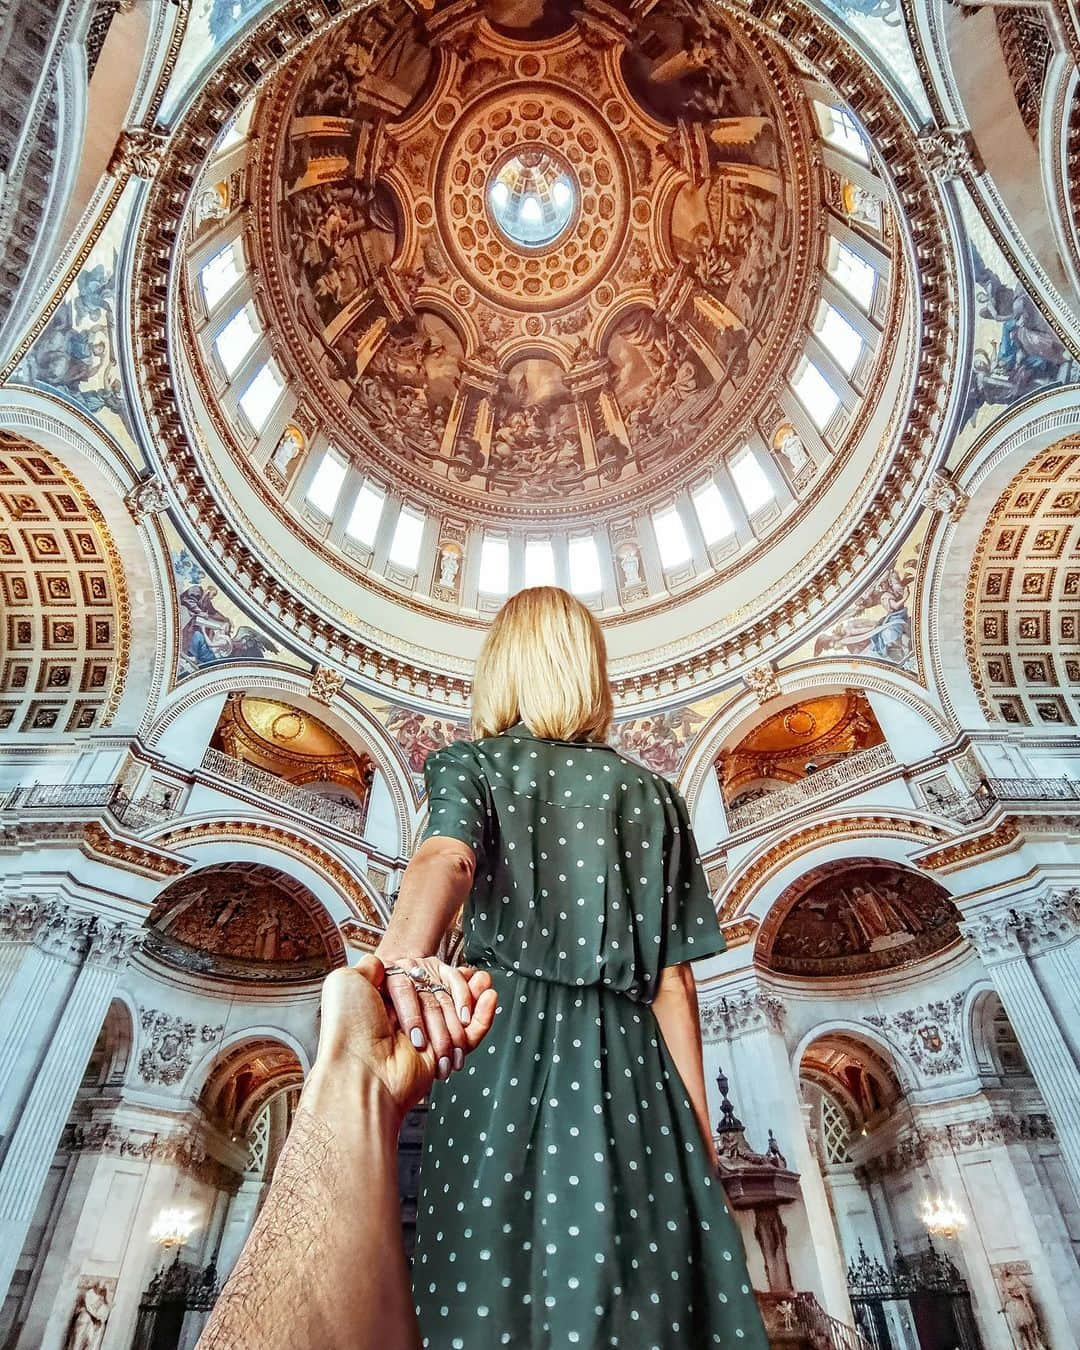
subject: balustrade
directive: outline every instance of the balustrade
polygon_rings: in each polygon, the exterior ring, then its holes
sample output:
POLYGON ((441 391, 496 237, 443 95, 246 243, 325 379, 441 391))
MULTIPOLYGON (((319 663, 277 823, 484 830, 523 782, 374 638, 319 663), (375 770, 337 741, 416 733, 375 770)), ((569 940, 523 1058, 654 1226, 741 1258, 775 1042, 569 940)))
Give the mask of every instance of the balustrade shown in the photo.
POLYGON ((785 786, 739 806, 728 812, 732 832, 768 821, 782 813, 825 795, 835 789, 856 782, 873 773, 896 765, 895 758, 886 742, 834 762, 801 780, 785 786))
POLYGON ((204 754, 201 767, 207 771, 300 813, 328 823, 347 833, 362 836, 364 831, 365 813, 360 808, 333 801, 296 785, 254 765, 236 759, 211 747, 204 754))

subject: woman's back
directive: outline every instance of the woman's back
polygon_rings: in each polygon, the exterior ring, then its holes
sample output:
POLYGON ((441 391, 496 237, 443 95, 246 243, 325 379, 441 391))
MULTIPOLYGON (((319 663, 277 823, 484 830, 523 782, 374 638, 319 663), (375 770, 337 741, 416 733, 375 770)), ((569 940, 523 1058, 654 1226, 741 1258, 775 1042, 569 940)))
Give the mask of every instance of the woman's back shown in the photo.
POLYGON ((661 968, 724 949, 715 915, 695 852, 684 805, 670 784, 606 746, 542 739, 520 723, 499 736, 455 744, 431 757, 426 768, 431 803, 428 833, 467 839, 477 850, 476 876, 464 919, 465 958, 469 962, 503 967, 539 979, 575 986, 598 985, 646 1002, 652 998, 661 968))

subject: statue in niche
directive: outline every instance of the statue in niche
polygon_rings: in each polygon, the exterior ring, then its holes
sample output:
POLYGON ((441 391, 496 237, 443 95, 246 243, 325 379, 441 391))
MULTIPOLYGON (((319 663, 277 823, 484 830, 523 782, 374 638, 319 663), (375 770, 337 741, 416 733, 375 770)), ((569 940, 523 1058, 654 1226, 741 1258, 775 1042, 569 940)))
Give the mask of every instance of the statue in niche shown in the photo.
POLYGON ((772 438, 773 450, 786 461, 792 479, 796 478, 808 462, 810 458, 801 438, 791 423, 785 422, 778 427, 772 438))
POLYGON ((80 1290, 66 1344, 64 1350, 100 1350, 105 1335, 106 1325, 112 1309, 109 1288, 105 1281, 90 1280, 84 1283, 80 1290))
POLYGON ((457 549, 445 545, 440 554, 440 564, 438 585, 449 591, 455 591, 458 574, 460 569, 460 557, 457 549))
POLYGON ((304 438, 297 428, 289 426, 283 433, 274 451, 270 462, 274 469, 280 476, 284 483, 288 484, 297 456, 304 451, 304 438))
POLYGON ((644 583, 641 571, 641 559, 639 551, 631 545, 619 552, 618 558, 624 585, 627 590, 633 589, 643 585, 644 583))
POLYGON ((1002 1299, 1002 1310, 1017 1350, 1051 1350, 1043 1335, 1038 1313, 1034 1304, 1030 1287, 1030 1268, 1026 1262, 1014 1262, 999 1266, 996 1271, 1002 1299))

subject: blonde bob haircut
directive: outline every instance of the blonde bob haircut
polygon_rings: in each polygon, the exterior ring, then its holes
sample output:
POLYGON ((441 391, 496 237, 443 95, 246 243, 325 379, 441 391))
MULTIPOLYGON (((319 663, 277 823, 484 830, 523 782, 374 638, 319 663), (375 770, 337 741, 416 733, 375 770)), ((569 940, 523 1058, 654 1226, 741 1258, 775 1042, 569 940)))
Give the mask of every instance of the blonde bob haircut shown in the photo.
POLYGON ((471 712, 473 738, 497 735, 521 721, 540 737, 568 741, 605 741, 613 716, 613 700, 607 676, 606 644, 598 621, 584 604, 560 587, 542 586, 521 590, 504 604, 493 622, 479 656, 473 682, 471 712))

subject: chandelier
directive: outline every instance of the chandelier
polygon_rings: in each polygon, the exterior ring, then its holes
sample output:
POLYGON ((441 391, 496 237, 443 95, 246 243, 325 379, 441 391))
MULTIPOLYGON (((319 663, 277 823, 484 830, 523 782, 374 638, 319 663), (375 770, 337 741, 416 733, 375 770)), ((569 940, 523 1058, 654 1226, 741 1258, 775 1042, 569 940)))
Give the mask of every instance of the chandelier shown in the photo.
POLYGON ((163 1248, 179 1248, 184 1246, 197 1227, 195 1212, 175 1207, 168 1207, 161 1210, 151 1226, 149 1235, 152 1240, 163 1248))
POLYGON ((928 1197, 921 1203, 920 1218, 931 1235, 947 1239, 954 1239, 968 1225, 968 1219, 952 1196, 944 1197, 939 1193, 935 1198, 928 1197))

